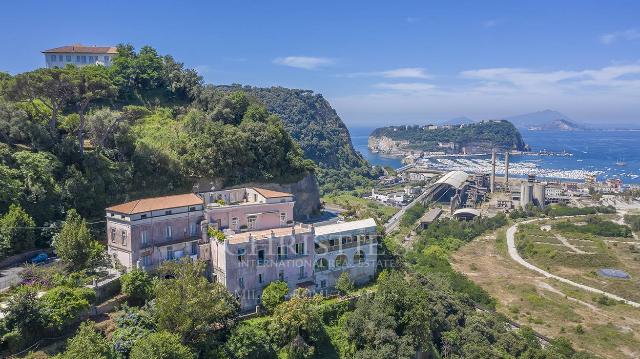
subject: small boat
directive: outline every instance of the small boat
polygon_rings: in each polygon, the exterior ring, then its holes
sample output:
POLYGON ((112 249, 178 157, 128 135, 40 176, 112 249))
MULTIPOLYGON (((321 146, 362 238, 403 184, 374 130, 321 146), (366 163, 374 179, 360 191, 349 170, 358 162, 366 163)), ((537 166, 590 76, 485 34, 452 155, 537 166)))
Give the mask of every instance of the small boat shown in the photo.
POLYGON ((626 166, 626 163, 623 161, 618 161, 614 164, 617 166, 622 167, 626 166))

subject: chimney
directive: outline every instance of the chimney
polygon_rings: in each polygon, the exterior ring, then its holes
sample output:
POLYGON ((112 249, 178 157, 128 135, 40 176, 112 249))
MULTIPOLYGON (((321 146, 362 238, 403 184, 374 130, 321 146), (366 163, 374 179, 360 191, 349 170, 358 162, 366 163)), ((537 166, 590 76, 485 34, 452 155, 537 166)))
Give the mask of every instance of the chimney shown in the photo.
POLYGON ((505 152, 505 188, 507 189, 509 188, 508 184, 509 180, 509 152, 505 152))
POLYGON ((490 190, 492 193, 495 192, 495 184, 496 164, 496 152, 494 148, 492 151, 492 156, 491 161, 492 169, 490 183, 490 190))

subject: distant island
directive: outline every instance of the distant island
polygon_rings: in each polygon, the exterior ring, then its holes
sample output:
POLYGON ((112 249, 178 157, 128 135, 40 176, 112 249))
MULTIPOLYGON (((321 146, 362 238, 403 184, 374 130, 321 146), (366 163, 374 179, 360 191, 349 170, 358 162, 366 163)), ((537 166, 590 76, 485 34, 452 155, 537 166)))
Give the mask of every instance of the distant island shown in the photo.
POLYGON ((567 116, 557 111, 551 110, 544 110, 530 113, 503 118, 512 123, 519 129, 554 131, 571 131, 586 130, 587 128, 574 122, 567 116))
POLYGON ((394 156, 403 156, 412 152, 441 152, 446 154, 469 153, 487 153, 495 149, 501 151, 526 151, 526 146, 518 129, 510 121, 500 120, 491 120, 468 124, 446 125, 436 125, 390 126, 375 129, 370 135, 368 141, 368 146, 371 151, 394 156))

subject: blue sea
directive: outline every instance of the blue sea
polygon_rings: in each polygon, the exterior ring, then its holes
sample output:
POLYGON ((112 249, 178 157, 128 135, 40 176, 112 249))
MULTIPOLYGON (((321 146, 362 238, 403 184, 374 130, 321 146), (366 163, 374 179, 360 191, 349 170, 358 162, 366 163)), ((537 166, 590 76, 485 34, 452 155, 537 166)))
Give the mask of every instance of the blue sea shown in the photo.
MULTIPOLYGON (((537 160, 539 168, 565 170, 577 170, 600 171, 604 172, 598 179, 613 178, 621 178, 624 183, 640 183, 640 131, 623 130, 609 131, 600 130, 567 132, 559 131, 533 131, 523 130, 521 133, 525 142, 531 147, 533 152, 543 150, 557 152, 567 151, 574 156, 512 156, 512 162, 537 160), (626 166, 617 166, 615 162, 624 162, 626 166)), ((373 164, 397 168, 402 166, 400 159, 384 157, 369 151, 367 147, 368 136, 375 128, 355 127, 349 127, 354 148, 360 152, 373 164)))

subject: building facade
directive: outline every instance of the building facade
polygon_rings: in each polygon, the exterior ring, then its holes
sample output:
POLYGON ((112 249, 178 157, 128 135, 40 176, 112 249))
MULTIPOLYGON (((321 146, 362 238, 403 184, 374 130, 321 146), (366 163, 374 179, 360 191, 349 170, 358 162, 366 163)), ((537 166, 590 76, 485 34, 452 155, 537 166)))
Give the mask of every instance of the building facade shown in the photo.
POLYGON ((107 236, 108 252, 111 257, 128 269, 135 267, 150 269, 157 267, 162 261, 178 259, 188 255, 197 258, 199 251, 198 247, 202 237, 202 225, 204 218, 204 205, 201 198, 193 194, 177 195, 137 200, 106 208, 107 236))
POLYGON ((110 66, 114 57, 117 53, 116 47, 108 46, 86 46, 79 44, 59 47, 43 51, 47 68, 62 68, 68 65, 73 65, 79 67, 90 65, 97 65, 110 66))
POLYGON ((243 310, 250 310, 260 303, 263 288, 271 282, 280 280, 286 282, 291 292, 296 288, 304 287, 314 292, 329 292, 342 272, 348 272, 354 282, 360 284, 371 280, 375 274, 377 262, 377 229, 374 219, 315 226, 311 224, 297 224, 292 221, 294 198, 292 194, 252 187, 143 199, 106 208, 108 247, 109 255, 128 269, 136 267, 151 271, 164 261, 188 257, 207 261, 210 265, 212 280, 221 283, 239 298, 243 310))

